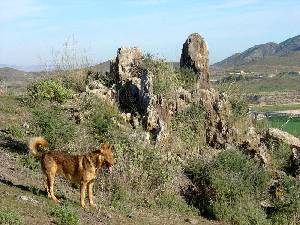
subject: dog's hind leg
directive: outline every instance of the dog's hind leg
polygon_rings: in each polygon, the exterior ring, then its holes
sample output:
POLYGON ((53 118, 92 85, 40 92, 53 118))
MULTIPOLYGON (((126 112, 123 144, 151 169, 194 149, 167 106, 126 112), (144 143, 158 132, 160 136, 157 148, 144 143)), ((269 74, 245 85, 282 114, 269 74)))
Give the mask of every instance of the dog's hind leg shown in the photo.
POLYGON ((82 207, 85 208, 85 195, 87 186, 87 182, 86 181, 82 181, 80 187, 80 202, 82 207))
POLYGON ((56 197, 54 194, 54 182, 56 171, 56 169, 52 169, 48 175, 47 173, 47 180, 50 193, 52 199, 56 202, 60 202, 56 197))
POLYGON ((46 173, 44 176, 44 186, 45 190, 47 193, 48 198, 51 198, 50 189, 49 190, 50 185, 50 181, 49 183, 46 173))
POLYGON ((93 180, 89 182, 88 185, 88 194, 89 202, 92 207, 96 207, 95 203, 94 205, 93 196, 93 188, 94 180, 93 180))

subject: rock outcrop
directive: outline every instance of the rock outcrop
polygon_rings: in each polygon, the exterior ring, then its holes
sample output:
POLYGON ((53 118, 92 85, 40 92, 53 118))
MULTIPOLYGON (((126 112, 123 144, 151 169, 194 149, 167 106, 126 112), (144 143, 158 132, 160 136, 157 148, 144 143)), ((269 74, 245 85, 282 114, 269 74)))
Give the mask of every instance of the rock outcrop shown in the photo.
POLYGON ((291 151, 291 155, 289 159, 289 168, 286 168, 288 173, 289 173, 294 176, 299 176, 300 170, 300 139, 288 133, 283 131, 276 128, 269 128, 266 134, 265 140, 269 141, 273 141, 273 143, 279 144, 284 143, 288 145, 290 147, 291 151))
POLYGON ((230 102, 225 94, 217 91, 211 88, 212 89, 202 89, 198 90, 199 94, 200 101, 205 109, 205 135, 206 143, 210 146, 216 149, 225 149, 231 146, 236 147, 242 150, 246 154, 250 155, 255 158, 268 168, 270 164, 270 157, 267 151, 267 147, 263 142, 263 137, 257 133, 255 129, 250 122, 250 120, 241 121, 243 129, 237 128, 233 118, 234 117, 231 106, 230 102))
POLYGON ((221 148, 225 148, 226 144, 230 144, 233 143, 234 137, 236 132, 231 121, 232 112, 231 111, 231 106, 226 96, 213 89, 201 89, 199 91, 201 104, 202 104, 205 110, 205 131, 206 143, 210 146, 214 148, 220 149, 221 148))
POLYGON ((117 92, 115 86, 109 87, 107 87, 104 85, 98 80, 92 80, 86 87, 86 93, 95 95, 103 100, 104 100, 113 104, 116 102, 117 98, 117 92))
POLYGON ((115 79, 116 83, 120 83, 119 82, 123 83, 131 81, 133 84, 138 86, 140 85, 140 81, 139 77, 141 73, 142 55, 142 53, 140 49, 136 47, 131 48, 127 48, 123 47, 119 48, 117 52, 117 56, 115 60, 111 62, 110 69, 110 73, 115 79))
POLYGON ((111 76, 109 80, 113 80, 113 85, 109 87, 105 86, 98 78, 93 80, 86 86, 86 93, 90 94, 94 94, 105 100, 109 100, 112 104, 117 103, 129 122, 134 127, 141 126, 149 133, 156 144, 163 145, 170 136, 171 132, 171 119, 174 114, 185 109, 194 101, 200 101, 205 111, 205 138, 208 145, 215 149, 225 149, 229 146, 239 147, 245 152, 257 158, 266 166, 269 162, 269 158, 266 147, 262 141, 262 137, 255 130, 250 124, 244 124, 249 129, 241 129, 236 127, 234 123, 232 110, 230 102, 227 96, 210 87, 209 83, 208 58, 208 48, 203 38, 198 34, 195 33, 190 35, 183 45, 180 64, 181 68, 189 68, 193 70, 198 77, 198 84, 193 92, 180 88, 174 92, 174 96, 166 98, 166 96, 161 95, 155 95, 153 91, 153 84, 154 74, 143 67, 142 55, 140 48, 119 48, 116 59, 110 64, 110 72, 106 75, 111 76))
POLYGON ((197 75, 199 79, 199 83, 201 88, 208 88, 209 86, 209 72, 208 51, 208 47, 206 43, 203 38, 199 34, 195 33, 194 33, 190 35, 189 35, 186 41, 183 45, 183 47, 180 62, 180 67, 183 68, 189 68, 193 70, 197 75))

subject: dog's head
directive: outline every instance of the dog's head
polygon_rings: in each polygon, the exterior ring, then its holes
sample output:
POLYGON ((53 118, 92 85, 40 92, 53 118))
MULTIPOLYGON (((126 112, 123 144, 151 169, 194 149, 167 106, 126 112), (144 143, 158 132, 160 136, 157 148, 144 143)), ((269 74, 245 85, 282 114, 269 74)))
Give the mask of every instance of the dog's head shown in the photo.
POLYGON ((98 157, 98 167, 104 166, 105 165, 108 169, 110 173, 112 172, 112 168, 113 166, 116 162, 113 156, 113 152, 114 148, 113 145, 109 144, 103 144, 105 143, 101 144, 99 149, 100 150, 96 151, 100 153, 98 157))

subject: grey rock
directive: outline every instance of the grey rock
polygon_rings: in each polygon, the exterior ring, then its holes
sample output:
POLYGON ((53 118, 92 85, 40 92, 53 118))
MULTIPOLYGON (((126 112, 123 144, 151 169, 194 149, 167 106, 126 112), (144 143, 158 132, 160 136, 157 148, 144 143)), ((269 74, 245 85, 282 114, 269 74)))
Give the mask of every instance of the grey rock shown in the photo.
POLYGON ((209 70, 208 47, 202 36, 196 33, 192 33, 194 34, 189 35, 186 41, 183 45, 181 57, 180 62, 180 67, 183 68, 189 68, 193 70, 197 75, 198 76, 199 84, 201 88, 208 88, 209 86, 209 70))

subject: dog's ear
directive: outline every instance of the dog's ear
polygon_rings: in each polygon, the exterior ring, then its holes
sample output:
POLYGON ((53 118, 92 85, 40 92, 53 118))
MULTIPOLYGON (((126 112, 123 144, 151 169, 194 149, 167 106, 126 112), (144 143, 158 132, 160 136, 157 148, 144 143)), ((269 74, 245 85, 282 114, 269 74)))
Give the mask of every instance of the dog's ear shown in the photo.
POLYGON ((112 151, 116 150, 115 149, 114 145, 110 145, 110 150, 112 151))
POLYGON ((105 145, 106 144, 102 143, 100 145, 100 153, 103 154, 104 154, 104 153, 106 149, 105 150, 105 145))

